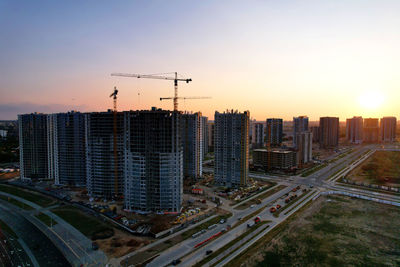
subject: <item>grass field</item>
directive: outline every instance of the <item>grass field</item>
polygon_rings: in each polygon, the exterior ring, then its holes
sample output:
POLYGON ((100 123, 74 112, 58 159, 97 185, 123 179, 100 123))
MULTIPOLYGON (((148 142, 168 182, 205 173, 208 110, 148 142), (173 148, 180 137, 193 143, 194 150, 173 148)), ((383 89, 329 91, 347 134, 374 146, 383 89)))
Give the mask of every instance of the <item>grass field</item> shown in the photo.
POLYGON ((79 209, 72 206, 61 206, 63 207, 58 207, 51 210, 54 213, 63 219, 86 236, 92 240, 109 238, 110 236, 114 235, 114 229, 106 224, 102 222, 95 217, 87 215, 79 209))
POLYGON ((279 228, 279 226, 245 253, 230 262, 230 267, 239 266, 368 266, 400 266, 400 210, 396 207, 368 201, 339 196, 319 197, 321 198, 310 204, 300 213, 291 218, 279 228))
POLYGON ((1 184, 0 187, 0 191, 14 195, 20 197, 36 204, 43 207, 47 207, 52 205, 56 203, 56 201, 48 197, 41 194, 36 193, 13 186, 5 185, 1 184))
POLYGON ((37 215, 34 216, 36 217, 40 220, 45 224, 50 227, 51 226, 53 226, 57 224, 57 222, 53 220, 51 220, 51 218, 47 215, 43 213, 40 213, 37 215))
POLYGON ((1 199, 10 203, 11 204, 19 207, 26 210, 30 210, 34 209, 32 207, 21 202, 10 197, 10 198, 6 196, 0 195, 0 199, 1 199))
POLYGON ((347 175, 346 179, 351 180, 357 182, 363 182, 369 184, 373 184, 394 187, 400 187, 400 152, 396 151, 377 151, 372 155, 365 161, 347 175))

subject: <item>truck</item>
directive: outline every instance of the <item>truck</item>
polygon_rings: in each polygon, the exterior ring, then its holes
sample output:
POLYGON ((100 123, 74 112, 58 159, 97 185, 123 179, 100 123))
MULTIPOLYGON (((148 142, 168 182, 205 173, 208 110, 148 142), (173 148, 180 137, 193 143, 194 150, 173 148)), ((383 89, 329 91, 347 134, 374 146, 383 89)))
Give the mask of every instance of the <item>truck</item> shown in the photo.
POLYGON ((255 224, 255 222, 251 222, 247 224, 247 227, 250 228, 254 226, 255 224))

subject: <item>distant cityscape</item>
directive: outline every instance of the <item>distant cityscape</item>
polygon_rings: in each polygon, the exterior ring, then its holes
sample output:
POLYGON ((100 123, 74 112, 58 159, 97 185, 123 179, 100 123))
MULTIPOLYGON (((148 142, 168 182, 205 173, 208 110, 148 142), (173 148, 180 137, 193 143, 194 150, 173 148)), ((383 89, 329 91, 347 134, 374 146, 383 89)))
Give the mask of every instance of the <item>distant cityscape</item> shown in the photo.
MULTIPOLYGON (((203 161, 209 151, 214 153, 214 184, 230 188, 239 188, 247 185, 249 169, 275 170, 295 173, 317 159, 313 155, 313 142, 319 144, 319 149, 338 149, 340 133, 339 117, 320 117, 319 126, 309 127, 309 120, 307 116, 293 117, 292 133, 284 135, 282 118, 268 118, 263 122, 254 122, 250 120, 250 111, 241 112, 232 110, 221 113, 216 111, 214 121, 210 121, 199 112, 195 113, 174 112, 154 108, 150 110, 117 112, 109 111, 105 112, 83 113, 72 111, 67 113, 45 114, 35 113, 18 115, 20 163, 20 180, 52 179, 55 185, 81 186, 86 187, 90 197, 113 199, 124 199, 124 210, 141 213, 155 212, 160 213, 181 212, 183 197, 184 179, 200 179, 203 175, 203 161), (251 148, 252 152, 251 161, 249 154, 251 148)), ((396 131, 397 121, 395 117, 371 118, 353 117, 346 120, 345 140, 351 144, 374 143, 391 143, 396 141, 396 131)), ((6 135, 3 129, 0 134, 6 135)))

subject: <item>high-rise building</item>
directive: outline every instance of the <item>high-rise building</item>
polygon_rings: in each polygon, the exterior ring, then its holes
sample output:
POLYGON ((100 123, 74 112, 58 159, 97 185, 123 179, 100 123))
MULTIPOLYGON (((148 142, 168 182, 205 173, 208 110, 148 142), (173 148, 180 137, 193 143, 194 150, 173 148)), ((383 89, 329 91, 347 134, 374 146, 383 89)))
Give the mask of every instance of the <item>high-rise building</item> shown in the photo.
POLYGON ((203 116, 201 119, 202 138, 202 149, 203 153, 202 158, 203 160, 206 155, 207 155, 209 151, 208 150, 209 135, 208 128, 208 117, 203 116))
POLYGON ((255 148, 260 148, 264 146, 264 125, 261 123, 253 123, 252 126, 252 147, 255 148))
POLYGON ((126 210, 141 212, 145 213, 150 212, 180 212, 182 202, 183 188, 183 154, 180 137, 181 130, 179 124, 181 115, 177 112, 168 111, 154 108, 149 111, 133 111, 125 113, 125 143, 124 154, 126 163, 125 166, 125 184, 124 205, 126 210))
POLYGON ((377 118, 366 118, 365 120, 364 118, 363 129, 363 142, 368 143, 375 143, 379 142, 379 119, 377 118))
POLYGON ((363 140, 363 118, 361 117, 354 117, 346 120, 346 138, 350 143, 357 144, 361 144, 363 140))
POLYGON ((298 117, 294 117, 293 120, 293 144, 296 148, 296 139, 295 137, 297 133, 299 133, 304 132, 309 130, 308 123, 309 125, 309 118, 306 116, 300 116, 298 117))
POLYGON ((335 148, 338 146, 339 140, 339 118, 337 117, 322 117, 320 118, 319 129, 319 135, 320 133, 319 140, 320 148, 326 149, 331 148, 335 148))
POLYGON ((214 150, 214 122, 208 122, 207 126, 208 136, 208 151, 213 152, 214 150))
POLYGON ((273 147, 278 147, 282 144, 283 134, 283 120, 278 118, 271 118, 266 120, 266 140, 267 144, 273 147))
POLYGON ((380 121, 380 141, 385 142, 395 142, 396 140, 396 133, 397 121, 396 117, 382 117, 380 121))
POLYGON ((249 136, 249 110, 242 113, 234 112, 233 110, 222 113, 215 111, 215 127, 214 134, 215 140, 214 147, 215 159, 214 178, 216 184, 231 187, 237 187, 246 185, 248 176, 249 136))
POLYGON ((117 195, 123 194, 123 187, 124 165, 125 161, 123 152, 124 146, 124 113, 119 111, 116 115, 113 111, 109 110, 108 112, 97 112, 85 114, 85 128, 86 150, 86 174, 88 195, 96 197, 102 197, 110 199, 117 195), (114 126, 114 114, 116 117, 114 126))
POLYGON ((202 176, 203 147, 203 118, 200 112, 192 114, 187 113, 181 115, 180 127, 181 129, 181 136, 183 151, 183 172, 185 177, 198 178, 202 176))
POLYGON ((311 132, 313 137, 313 142, 317 143, 318 141, 319 143, 319 126, 311 126, 310 129, 311 132))
POLYGON ((295 149, 296 147, 297 153, 297 162, 300 166, 300 167, 304 164, 310 162, 312 159, 312 133, 308 131, 302 131, 304 132, 299 132, 294 136, 294 140, 296 144, 295 149))
POLYGON ((49 177, 55 179, 55 184, 72 185, 82 186, 86 184, 86 166, 85 127, 84 114, 77 112, 70 112, 66 113, 49 114, 47 118, 48 132, 49 177))
POLYGON ((48 161, 47 126, 47 115, 36 113, 28 114, 18 115, 19 133, 20 161, 20 175, 21 179, 32 178, 30 179, 48 178, 48 161))

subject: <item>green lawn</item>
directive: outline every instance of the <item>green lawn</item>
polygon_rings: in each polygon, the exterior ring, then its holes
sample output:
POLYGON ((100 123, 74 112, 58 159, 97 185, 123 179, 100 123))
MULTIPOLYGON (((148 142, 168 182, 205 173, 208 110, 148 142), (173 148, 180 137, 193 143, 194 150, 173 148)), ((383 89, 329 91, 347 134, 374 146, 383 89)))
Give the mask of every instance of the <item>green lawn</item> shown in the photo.
POLYGON ((63 219, 86 236, 92 240, 108 238, 114 235, 114 229, 101 221, 94 217, 89 216, 79 209, 72 206, 64 206, 60 207, 54 208, 51 211, 63 219))
POLYGON ((20 197, 36 204, 43 207, 47 207, 53 205, 56 201, 44 195, 30 191, 13 186, 5 185, 1 184, 0 187, 0 191, 14 195, 20 197))
POLYGON ((36 217, 49 227, 53 225, 53 226, 57 224, 57 222, 53 220, 51 220, 51 218, 47 215, 43 213, 40 213, 37 215, 34 216, 36 217))
POLYGON ((17 200, 13 198, 1 195, 0 194, 0 199, 1 199, 10 203, 11 204, 19 207, 26 210, 30 210, 34 209, 32 207, 17 200))

